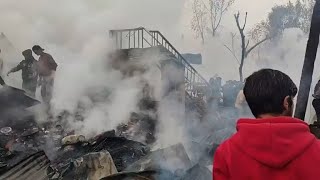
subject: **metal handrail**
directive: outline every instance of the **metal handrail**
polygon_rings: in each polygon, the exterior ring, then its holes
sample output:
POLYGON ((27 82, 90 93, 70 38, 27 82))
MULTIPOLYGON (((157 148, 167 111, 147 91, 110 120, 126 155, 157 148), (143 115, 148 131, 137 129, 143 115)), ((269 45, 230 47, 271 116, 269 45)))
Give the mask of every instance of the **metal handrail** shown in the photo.
POLYGON ((110 30, 110 35, 116 40, 116 44, 117 48, 122 49, 141 48, 145 48, 157 46, 162 46, 175 56, 178 61, 185 67, 185 78, 187 83, 186 90, 191 96, 197 96, 198 93, 196 89, 202 86, 206 87, 210 87, 209 84, 191 65, 175 48, 159 31, 149 31, 142 27, 137 28, 129 29, 110 30))
MULTIPOLYGON (((200 77, 202 81, 204 81, 205 84, 209 86, 209 83, 205 80, 206 79, 202 77, 190 63, 186 60, 185 59, 174 47, 163 35, 161 32, 157 31, 150 31, 150 32, 155 34, 160 35, 160 37, 164 39, 165 41, 169 46, 175 53, 172 54, 176 55, 177 53, 177 55, 183 62, 184 63, 189 67, 200 77)), ((158 39, 157 40, 159 43, 158 39)), ((154 37, 155 39, 155 36, 154 37)))
POLYGON ((152 43, 147 40, 145 36, 145 34, 150 35, 148 36, 152 37, 150 33, 144 28, 142 27, 138 27, 140 28, 128 29, 110 30, 110 37, 111 35, 114 39, 115 38, 117 48, 122 49, 141 48, 152 47, 152 43), (126 42, 122 42, 127 39, 128 41, 126 42), (147 46, 143 43, 146 42, 147 44, 147 46))

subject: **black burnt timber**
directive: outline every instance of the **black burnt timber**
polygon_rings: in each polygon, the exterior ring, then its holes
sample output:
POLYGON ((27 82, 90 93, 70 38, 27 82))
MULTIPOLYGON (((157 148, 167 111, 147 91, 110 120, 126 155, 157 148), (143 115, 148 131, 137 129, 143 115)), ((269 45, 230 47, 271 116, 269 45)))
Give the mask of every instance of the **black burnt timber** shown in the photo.
POLYGON ((4 86, 5 84, 5 82, 1 76, 0 77, 0 85, 4 86))
POLYGON ((65 171, 68 167, 72 159, 76 159, 81 157, 89 153, 104 151, 108 151, 112 157, 114 161, 116 167, 119 172, 148 154, 150 150, 148 147, 141 143, 129 140, 125 138, 121 137, 114 137, 113 131, 109 131, 111 132, 106 132, 98 136, 92 140, 89 140, 90 143, 86 145, 80 144, 76 145, 74 150, 69 151, 65 152, 61 149, 56 158, 52 164, 59 172, 65 171))
POLYGON ((144 157, 139 159, 139 160, 132 164, 123 171, 136 172, 143 170, 163 169, 175 173, 180 171, 184 171, 188 170, 192 166, 191 161, 183 145, 180 143, 163 149, 159 149, 155 151, 153 151, 149 153, 144 157))
POLYGON ((309 96, 311 85, 314 68, 314 64, 316 57, 317 52, 319 43, 320 25, 320 4, 319 0, 317 0, 314 7, 311 23, 309 38, 307 44, 306 52, 304 62, 300 83, 299 91, 297 99, 297 106, 295 112, 295 117, 300 119, 303 120, 305 119, 306 110, 308 103, 309 96))

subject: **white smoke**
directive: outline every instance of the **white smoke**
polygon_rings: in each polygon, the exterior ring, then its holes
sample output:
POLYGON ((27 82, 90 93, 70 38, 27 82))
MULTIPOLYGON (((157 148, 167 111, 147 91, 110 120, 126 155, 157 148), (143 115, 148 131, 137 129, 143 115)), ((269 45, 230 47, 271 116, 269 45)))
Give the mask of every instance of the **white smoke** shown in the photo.
MULTIPOLYGON (((177 49, 183 52, 202 52, 204 64, 196 69, 207 79, 218 73, 224 80, 238 79, 238 66, 236 61, 222 45, 230 43, 230 31, 237 32, 234 20, 232 15, 239 10, 243 12, 248 10, 248 30, 254 24, 266 15, 266 10, 271 8, 271 1, 255 2, 244 0, 239 0, 226 16, 218 38, 210 38, 206 45, 202 46, 195 38, 190 28, 190 19, 191 11, 187 1, 181 0, 121 0, 111 0, 107 1, 97 0, 71 0, 67 1, 61 0, 52 1, 48 0, 0 0, 0 31, 5 33, 15 47, 19 51, 29 48, 35 44, 39 44, 56 59, 59 65, 56 76, 54 97, 52 102, 56 115, 62 110, 74 111, 79 101, 91 110, 86 113, 86 120, 81 124, 74 123, 74 126, 84 129, 86 134, 96 133, 113 128, 119 123, 128 119, 130 113, 136 109, 137 95, 141 88, 139 84, 139 76, 123 80, 122 73, 110 69, 104 61, 108 61, 107 53, 114 49, 113 44, 108 39, 108 29, 129 28, 144 26, 150 29, 160 30, 172 43, 177 49), (111 101, 94 104, 86 95, 96 89, 112 89, 111 101)), ((288 73, 298 85, 305 48, 306 37, 301 37, 301 32, 294 30, 287 30, 278 44, 266 46, 261 55, 266 60, 261 63, 254 56, 250 56, 246 61, 244 71, 246 76, 260 68, 272 67, 288 73)), ((180 117, 173 118, 180 115, 171 115, 169 111, 160 111, 161 117, 164 126, 161 128, 163 140, 169 143, 183 141, 184 135, 184 126, 180 117), (176 135, 173 127, 178 127, 176 135)), ((19 87, 21 82, 19 73, 5 79, 8 83, 19 87)), ((21 59, 6 59, 8 70, 21 59)), ((153 76, 145 76, 154 86, 159 87, 159 81, 153 81, 153 76)), ((172 111, 176 110, 174 103, 167 102, 172 106, 172 111)))
MULTIPOLYGON (((46 51, 52 55, 59 64, 55 81, 54 97, 52 101, 53 109, 56 115, 65 109, 73 113, 80 102, 89 110, 85 112, 85 120, 81 124, 71 121, 72 125, 82 133, 88 134, 97 133, 114 128, 120 123, 128 120, 131 112, 136 110, 141 89, 140 78, 145 78, 154 86, 160 87, 159 81, 154 79, 155 74, 150 71, 145 77, 133 77, 125 80, 120 72, 107 66, 108 58, 107 53, 112 52, 114 44, 109 39, 108 31, 112 29, 125 28, 132 28, 142 26, 152 29, 176 29, 176 25, 180 18, 184 2, 179 0, 174 2, 168 0, 162 1, 152 1, 138 0, 134 2, 129 0, 123 1, 112 0, 108 1, 92 0, 94 1, 76 0, 66 1, 60 0, 54 1, 44 0, 27 0, 22 2, 17 0, 5 0, 0 2, 0 31, 5 33, 18 52, 31 47, 35 44, 41 45, 46 51), (110 93, 108 100, 97 103, 93 102, 86 96, 109 89, 110 93), (169 3, 172 10, 165 9, 169 3)), ((18 73, 6 78, 9 84, 20 87, 21 81, 20 74, 18 73)), ((7 70, 17 64, 20 59, 6 59, 7 70)), ((147 60, 152 62, 153 55, 150 55, 147 60)), ((17 57, 23 58, 18 53, 17 57)), ((155 88, 158 92, 160 88, 155 88)), ((159 96, 160 92, 155 93, 159 96)))
MULTIPOLYGON (((225 80, 239 79, 237 62, 224 46, 231 44, 230 32, 238 33, 234 20, 233 14, 237 12, 248 12, 248 30, 256 23, 265 18, 267 13, 278 0, 265 0, 261 1, 243 0, 238 0, 224 18, 218 36, 214 38, 207 37, 206 44, 202 45, 191 30, 190 25, 192 11, 188 0, 67 0, 0 0, 0 32, 4 32, 14 47, 15 54, 5 59, 7 70, 17 64, 22 58, 20 52, 36 44, 40 45, 55 58, 59 66, 56 74, 54 96, 52 100, 53 110, 55 116, 65 110, 74 113, 80 103, 84 111, 84 120, 80 122, 73 119, 69 119, 69 125, 78 132, 87 136, 92 136, 107 130, 114 129, 118 124, 128 121, 130 117, 130 113, 136 111, 141 89, 141 80, 147 80, 155 90, 154 98, 161 102, 159 108, 159 123, 156 148, 162 148, 181 142, 185 143, 193 140, 189 130, 196 130, 200 135, 208 134, 207 140, 214 143, 220 143, 231 135, 235 130, 235 116, 231 116, 226 109, 223 115, 229 119, 221 119, 221 114, 213 112, 208 122, 200 124, 193 112, 184 113, 184 109, 180 102, 170 96, 163 98, 163 86, 158 67, 154 66, 156 60, 161 59, 157 52, 147 54, 139 60, 143 64, 147 64, 149 70, 143 76, 138 75, 130 78, 124 78, 122 73, 108 66, 109 59, 108 54, 114 50, 114 44, 109 38, 108 31, 114 29, 144 27, 154 30, 160 30, 181 53, 186 52, 202 53, 203 65, 194 67, 207 79, 217 74, 225 80), (189 118, 195 121, 185 121, 189 118)), ((275 68, 287 73, 298 85, 300 78, 307 37, 298 29, 288 29, 277 43, 266 43, 260 50, 260 60, 255 50, 246 60, 244 71, 244 77, 261 68, 275 68)), ((21 75, 17 73, 5 79, 10 85, 21 87, 21 75)), ((315 78, 319 77, 319 61, 315 66, 315 78)), ((311 117, 312 108, 308 107, 307 120, 311 117)), ((238 43, 234 47, 241 47, 238 43)))

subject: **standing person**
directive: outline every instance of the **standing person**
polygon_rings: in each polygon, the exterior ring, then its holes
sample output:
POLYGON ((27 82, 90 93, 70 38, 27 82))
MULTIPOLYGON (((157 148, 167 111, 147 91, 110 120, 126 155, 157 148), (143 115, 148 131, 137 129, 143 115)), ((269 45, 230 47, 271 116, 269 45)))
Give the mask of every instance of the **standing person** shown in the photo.
POLYGON ((239 115, 243 116, 245 114, 244 111, 244 107, 246 104, 246 102, 244 94, 243 95, 243 90, 240 90, 238 94, 236 99, 235 106, 237 109, 239 113, 239 115))
POLYGON ((35 92, 36 92, 38 76, 37 67, 37 62, 33 56, 32 54, 32 50, 30 49, 28 49, 22 52, 22 54, 25 59, 20 62, 17 66, 10 70, 7 74, 8 77, 10 73, 13 73, 22 70, 22 81, 23 79, 22 87, 25 91, 33 97, 35 97, 35 92))
POLYGON ((254 73, 246 79, 244 90, 244 95, 251 110, 256 119, 240 119, 237 123, 237 132, 232 137, 221 144, 215 152, 213 170, 213 178, 219 180, 299 180, 303 179, 308 180, 315 180, 319 179, 318 171, 320 162, 320 143, 310 131, 308 124, 298 119, 292 118, 294 106, 294 99, 297 93, 297 88, 289 76, 279 71, 270 69, 264 69, 254 73))
POLYGON ((32 49, 35 54, 39 56, 38 64, 39 78, 40 76, 41 86, 41 95, 44 102, 45 104, 49 106, 52 95, 54 80, 54 76, 57 68, 57 64, 53 58, 50 54, 44 52, 44 51, 45 50, 38 45, 34 45, 32 49))
POLYGON ((211 93, 210 99, 209 101, 212 106, 214 109, 218 108, 218 104, 219 105, 223 102, 221 102, 223 98, 222 95, 222 79, 221 77, 217 77, 215 78, 211 78, 209 82, 210 83, 211 93))
POLYGON ((314 90, 314 94, 312 96, 314 97, 314 101, 313 99, 312 104, 315 110, 316 114, 317 120, 316 124, 318 125, 320 124, 319 120, 320 122, 320 80, 319 80, 316 85, 314 90))

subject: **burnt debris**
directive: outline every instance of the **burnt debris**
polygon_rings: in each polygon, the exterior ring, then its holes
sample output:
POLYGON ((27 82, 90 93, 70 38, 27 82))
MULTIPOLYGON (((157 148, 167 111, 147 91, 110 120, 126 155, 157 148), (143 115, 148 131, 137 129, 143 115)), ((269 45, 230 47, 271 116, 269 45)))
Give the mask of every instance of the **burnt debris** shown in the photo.
POLYGON ((4 85, 0 90, 0 113, 2 120, 0 123, 0 179, 42 180, 46 179, 53 180, 75 179, 77 180, 88 179, 92 180, 109 179, 182 179, 190 178, 190 174, 195 177, 204 176, 199 174, 194 169, 201 167, 200 173, 208 171, 207 165, 212 162, 199 163, 211 155, 209 146, 204 145, 203 151, 199 152, 197 162, 191 161, 189 156, 194 154, 188 154, 184 145, 179 144, 163 149, 153 150, 156 138, 156 134, 158 116, 157 111, 159 103, 153 99, 149 85, 142 82, 143 89, 137 112, 133 112, 128 122, 124 124, 120 124, 116 130, 107 131, 89 139, 80 134, 76 134, 69 125, 64 123, 66 118, 73 116, 78 121, 82 121, 81 105, 79 105, 79 111, 72 113, 66 111, 62 113, 52 121, 41 124, 37 123, 34 114, 28 108, 41 103, 30 97, 22 90, 4 85))

